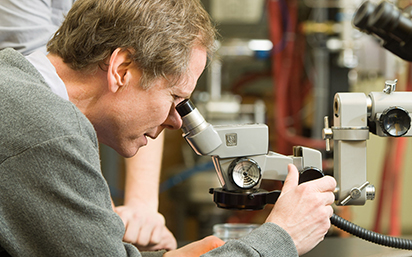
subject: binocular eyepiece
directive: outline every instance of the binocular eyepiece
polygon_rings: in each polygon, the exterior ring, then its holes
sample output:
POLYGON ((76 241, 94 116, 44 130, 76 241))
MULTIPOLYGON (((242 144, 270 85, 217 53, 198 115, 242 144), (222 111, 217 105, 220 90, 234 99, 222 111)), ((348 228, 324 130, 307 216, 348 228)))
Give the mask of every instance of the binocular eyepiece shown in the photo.
POLYGON ((376 36, 384 41, 383 47, 405 60, 412 61, 412 54, 410 50, 412 47, 412 30, 411 9, 410 7, 400 10, 390 3, 383 1, 378 6, 366 0, 359 8, 355 14, 353 21, 353 25, 365 32, 376 35, 376 36))

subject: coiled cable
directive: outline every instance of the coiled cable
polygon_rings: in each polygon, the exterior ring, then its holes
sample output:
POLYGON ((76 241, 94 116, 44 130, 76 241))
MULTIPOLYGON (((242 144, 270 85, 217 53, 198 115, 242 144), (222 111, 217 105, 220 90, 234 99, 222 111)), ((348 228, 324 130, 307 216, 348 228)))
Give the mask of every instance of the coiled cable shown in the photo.
POLYGON ((368 230, 350 222, 335 214, 333 214, 330 220, 332 224, 346 232, 365 240, 377 244, 385 246, 399 249, 412 250, 412 240, 400 238, 393 237, 381 234, 368 230))

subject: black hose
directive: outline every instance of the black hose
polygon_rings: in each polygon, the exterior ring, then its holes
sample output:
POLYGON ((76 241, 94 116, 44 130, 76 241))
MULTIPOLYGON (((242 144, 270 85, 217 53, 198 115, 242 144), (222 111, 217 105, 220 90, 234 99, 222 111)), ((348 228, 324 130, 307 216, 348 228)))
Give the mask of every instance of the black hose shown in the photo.
POLYGON ((330 218, 332 224, 346 232, 347 232, 360 238, 373 243, 385 246, 390 247, 401 249, 412 250, 412 240, 393 237, 385 235, 380 234, 366 229, 352 223, 346 220, 335 214, 330 218))

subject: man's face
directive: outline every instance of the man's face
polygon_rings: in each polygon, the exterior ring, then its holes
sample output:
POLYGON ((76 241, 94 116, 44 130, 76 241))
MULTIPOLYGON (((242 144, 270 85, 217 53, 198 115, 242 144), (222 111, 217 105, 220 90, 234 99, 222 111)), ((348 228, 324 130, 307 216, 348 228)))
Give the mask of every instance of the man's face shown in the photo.
MULTIPOLYGON (((172 87, 169 86, 167 81, 163 78, 155 81, 149 89, 143 90, 138 84, 138 78, 131 83, 123 90, 122 95, 118 96, 121 100, 116 102, 118 106, 114 115, 112 115, 112 121, 108 128, 110 135, 110 142, 103 142, 113 148, 120 154, 126 157, 134 156, 139 148, 147 144, 147 137, 156 138, 164 128, 173 129, 179 129, 183 123, 175 108, 176 105, 185 99, 189 98, 195 88, 198 79, 205 68, 207 56, 205 49, 199 46, 193 48, 188 72, 183 80, 172 87)), ((139 77, 141 72, 137 68, 132 71, 132 76, 139 77)))

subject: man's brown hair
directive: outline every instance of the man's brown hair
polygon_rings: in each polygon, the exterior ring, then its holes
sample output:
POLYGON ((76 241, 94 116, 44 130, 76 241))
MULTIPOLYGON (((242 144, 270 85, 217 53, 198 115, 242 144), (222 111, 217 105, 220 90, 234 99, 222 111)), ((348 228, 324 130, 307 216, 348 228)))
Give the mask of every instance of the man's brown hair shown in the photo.
POLYGON ((208 14, 204 9, 199 0, 77 0, 67 15, 63 23, 48 44, 48 51, 61 57, 72 69, 79 70, 92 71, 101 66, 116 48, 131 49, 131 57, 143 72, 141 83, 144 86, 156 79, 162 77, 176 82, 184 75, 188 68, 191 50, 195 44, 203 46, 210 54, 213 50, 215 31, 208 14))

